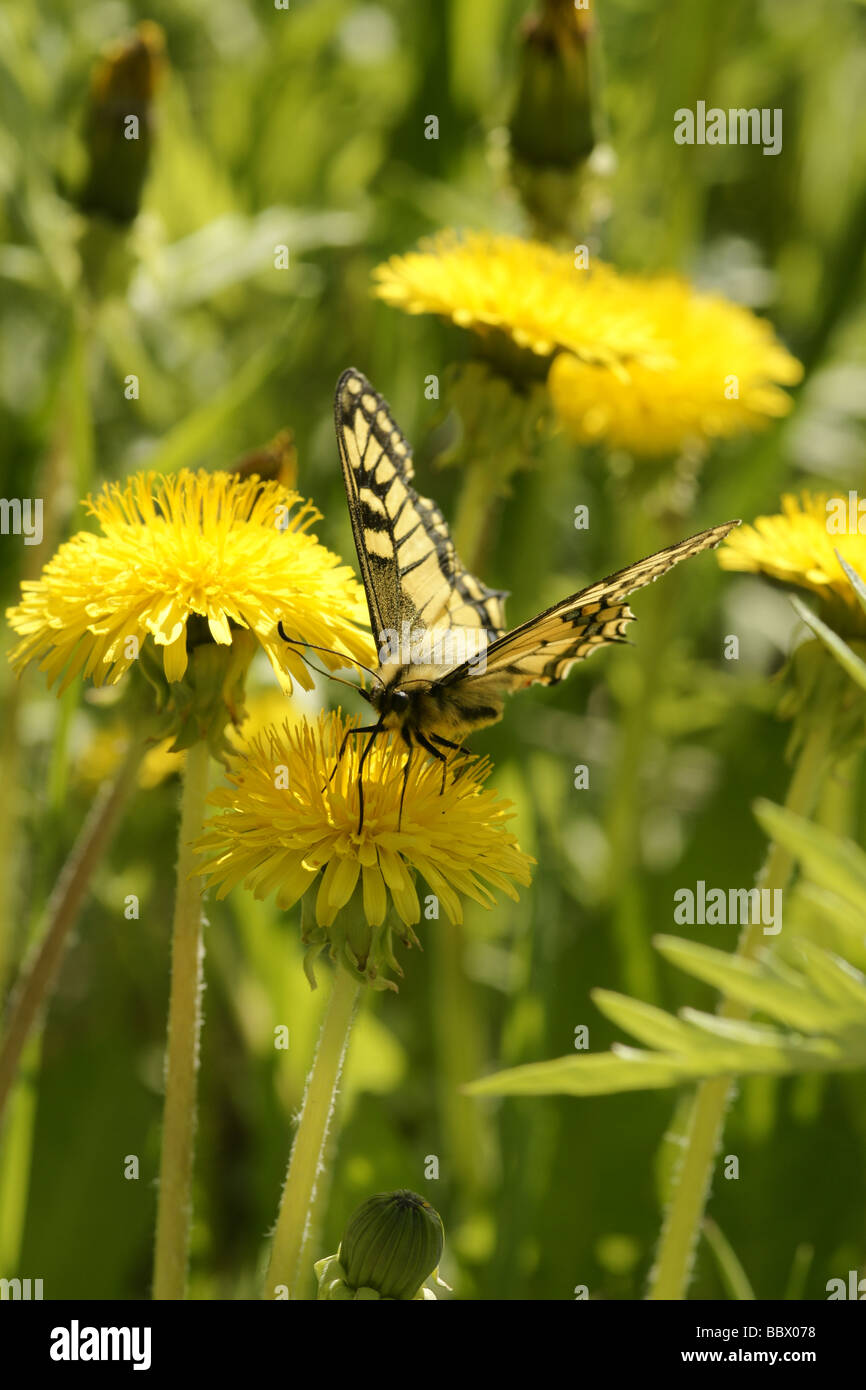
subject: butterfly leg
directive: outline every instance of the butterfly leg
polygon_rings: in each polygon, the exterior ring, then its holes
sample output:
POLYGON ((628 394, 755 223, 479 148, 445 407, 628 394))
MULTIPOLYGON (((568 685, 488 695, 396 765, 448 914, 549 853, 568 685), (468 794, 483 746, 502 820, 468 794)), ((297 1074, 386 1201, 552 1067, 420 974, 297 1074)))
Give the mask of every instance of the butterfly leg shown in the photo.
POLYGON ((342 740, 338 751, 336 763, 334 768, 322 790, 324 791, 329 784, 333 781, 346 748, 349 739, 354 735, 368 733, 372 733, 381 729, 381 722, 375 725, 365 726, 361 726, 357 728, 351 728, 347 731, 342 740))
POLYGON ((359 807, 359 820, 358 833, 360 834, 363 828, 364 812, 363 771, 364 764, 378 734, 385 732, 383 723, 381 721, 377 725, 353 731, 357 732, 370 732, 371 736, 366 744, 359 760, 358 773, 359 807))
POLYGON ((447 770, 447 760, 444 754, 431 743, 426 737, 416 730, 415 735, 418 742, 427 751, 438 761, 442 762, 442 781, 440 795, 444 794, 447 770))
POLYGON ((411 735, 405 727, 401 729, 401 736, 408 749, 408 755, 404 769, 398 817, 398 831, 401 827, 404 801, 408 781, 410 765, 412 760, 413 745, 411 735))
MULTIPOLYGON (((431 739, 441 746, 455 751, 458 756, 464 758, 472 758, 476 756, 473 751, 460 744, 455 743, 436 734, 431 734, 431 739)), ((454 771, 454 779, 456 780, 465 769, 460 768, 454 771)))
POLYGON ((464 757, 471 757, 475 756, 473 751, 460 744, 444 738, 434 733, 430 735, 432 740, 441 746, 458 752, 464 757))

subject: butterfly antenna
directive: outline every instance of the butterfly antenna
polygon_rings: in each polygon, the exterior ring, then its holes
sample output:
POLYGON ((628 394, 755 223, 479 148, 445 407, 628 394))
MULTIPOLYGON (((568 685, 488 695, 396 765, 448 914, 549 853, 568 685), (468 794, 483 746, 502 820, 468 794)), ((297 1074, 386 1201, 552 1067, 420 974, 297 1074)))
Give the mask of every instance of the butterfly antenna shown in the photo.
MULTIPOLYGON (((328 679, 341 683, 353 689, 369 703, 371 698, 363 688, 312 663, 309 658, 300 653, 303 661, 314 671, 328 679)), ((339 657, 346 655, 340 652, 315 645, 298 638, 292 638, 285 634, 281 620, 278 624, 278 631, 282 639, 288 644, 297 647, 305 647, 339 657)), ((346 657, 347 661, 360 667, 371 675, 373 679, 381 682, 381 678, 369 668, 351 658, 346 657)))

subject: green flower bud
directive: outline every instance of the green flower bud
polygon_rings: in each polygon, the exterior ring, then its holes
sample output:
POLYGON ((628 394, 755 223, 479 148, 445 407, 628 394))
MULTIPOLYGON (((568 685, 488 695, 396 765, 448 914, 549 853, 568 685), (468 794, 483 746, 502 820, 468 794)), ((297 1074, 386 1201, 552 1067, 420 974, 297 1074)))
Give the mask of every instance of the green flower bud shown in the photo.
POLYGON ((283 429, 265 446, 247 453, 233 465, 231 471, 244 479, 254 475, 259 477, 263 482, 277 481, 289 489, 295 489, 298 478, 297 450, 294 443, 293 430, 283 429))
POLYGON ((339 1257, 335 1255, 327 1257, 317 1262, 314 1267, 319 1287, 317 1299, 327 1301, 345 1301, 354 1300, 357 1292, 349 1287, 344 1270, 340 1262, 339 1257))
POLYGON ((589 46, 592 24, 588 10, 577 10, 572 0, 542 0, 540 16, 528 18, 524 25, 519 84, 510 126, 513 154, 531 168, 556 168, 568 171, 586 159, 595 144, 592 83, 589 46))
POLYGON ((158 737, 174 737, 172 752, 182 751, 203 739, 207 741, 214 757, 223 761, 234 751, 224 736, 228 725, 238 727, 245 717, 244 698, 247 672, 256 650, 256 641, 249 629, 233 628, 231 645, 216 644, 211 637, 205 620, 194 615, 187 624, 188 667, 182 681, 170 683, 166 680, 161 655, 151 642, 142 645, 137 667, 156 694, 159 716, 158 737))
POLYGON ((161 79, 165 58, 165 42, 162 30, 152 21, 142 21, 131 39, 115 43, 94 68, 84 126, 84 139, 88 156, 88 174, 79 196, 79 204, 84 212, 97 215, 125 226, 136 217, 152 151, 154 118, 153 99, 161 79))
POLYGON ((311 987, 316 988, 315 962, 323 950, 356 980, 376 990, 397 990, 397 985, 390 977, 390 971, 402 978, 403 971, 394 953, 394 938, 399 939, 406 948, 421 945, 412 928, 401 922, 393 909, 389 909, 383 922, 377 926, 370 925, 363 903, 363 889, 360 883, 349 901, 328 928, 318 925, 315 911, 316 889, 309 889, 301 900, 301 940, 305 946, 304 969, 311 987))
POLYGON ((404 1189, 393 1192, 377 1194, 362 1204, 350 1219, 341 1244, 339 1260, 349 1286, 360 1296, 409 1301, 417 1297, 426 1278, 438 1267, 444 1244, 444 1232, 439 1214, 419 1195, 404 1189))
POLYGON ((539 239, 568 244, 576 233, 584 241, 586 229, 607 215, 608 196, 605 187, 604 160, 594 167, 590 158, 598 146, 600 132, 598 46, 588 3, 577 8, 573 0, 539 0, 539 15, 528 17, 522 26, 518 83, 509 126, 512 182, 533 223, 534 233, 539 239))

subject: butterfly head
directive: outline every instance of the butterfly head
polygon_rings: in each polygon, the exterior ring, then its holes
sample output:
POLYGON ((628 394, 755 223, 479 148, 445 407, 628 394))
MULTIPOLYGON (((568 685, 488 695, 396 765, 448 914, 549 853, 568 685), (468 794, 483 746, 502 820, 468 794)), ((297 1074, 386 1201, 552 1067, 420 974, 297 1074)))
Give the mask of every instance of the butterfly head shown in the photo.
POLYGON ((402 724, 409 712, 411 705, 411 697, 409 692, 396 686, 383 683, 379 683, 370 690, 370 703, 383 719, 392 716, 395 723, 402 724))

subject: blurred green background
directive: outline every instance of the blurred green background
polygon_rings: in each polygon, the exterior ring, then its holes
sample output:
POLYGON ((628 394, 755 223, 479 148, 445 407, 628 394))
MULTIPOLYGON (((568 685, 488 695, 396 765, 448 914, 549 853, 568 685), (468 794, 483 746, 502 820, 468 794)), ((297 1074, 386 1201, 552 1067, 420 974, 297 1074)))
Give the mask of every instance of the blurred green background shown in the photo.
MULTIPOLYGON (((324 511, 319 536, 354 562, 331 419, 334 381, 351 363, 386 395, 415 447, 420 485, 453 517, 462 471, 435 458, 455 434, 447 399, 425 400, 423 380, 470 353, 469 339, 429 318, 407 318, 370 297, 371 268, 443 226, 528 230, 508 173, 506 134, 527 0, 293 1, 286 13, 261 0, 133 4, 9 0, 0 15, 0 426, 3 496, 46 498, 43 547, 1 538, 4 601, 81 522, 80 496, 139 467, 224 466, 291 426, 299 453, 299 489, 324 511), (82 131, 90 74, 102 48, 148 18, 163 28, 167 50, 140 213, 127 230, 85 217, 69 201, 83 171, 82 131), (290 246, 290 269, 274 269, 273 246, 290 246), (426 115, 439 116, 439 141, 424 140, 426 115), (140 380, 138 400, 123 396, 128 374, 140 380)), ((663 965, 648 945, 652 932, 673 930, 733 950, 732 927, 673 928, 673 891, 696 883, 750 886, 765 849, 749 808, 757 795, 784 798, 786 726, 773 713, 794 619, 785 597, 704 557, 637 600, 636 648, 602 655, 553 692, 529 691, 475 745, 495 759, 494 785, 515 801, 520 843, 539 860, 532 889, 487 913, 471 908, 462 947, 467 1009, 447 996, 446 921, 421 924, 424 953, 404 954, 400 994, 367 998, 349 1059, 342 1134, 317 1253, 335 1251, 346 1216, 370 1192, 410 1186, 441 1211, 447 1238, 444 1274, 460 1299, 569 1299, 578 1283, 607 1299, 641 1298, 659 1227, 663 1144, 678 1098, 668 1093, 476 1103, 454 1096, 453 1077, 566 1054, 581 1023, 595 1052, 617 1037, 587 997, 595 985, 635 993, 666 1008, 714 1006, 714 994, 663 965), (639 681, 646 685, 639 729, 618 715, 639 681), (721 660, 725 634, 740 635, 740 662, 721 660), (591 765, 590 789, 574 790, 573 767, 591 765), (439 1157, 439 1180, 424 1178, 429 1155, 439 1157)), ((791 416, 762 436, 716 447, 708 458, 682 531, 776 509, 783 489, 863 487, 866 351, 864 300, 866 5, 849 1, 598 0, 604 142, 593 245, 623 269, 677 269, 767 315, 807 370, 791 416), (674 109, 696 103, 784 108, 784 153, 769 159, 753 147, 683 148, 672 141, 674 109)), ((136 791, 93 888, 0 1145, 0 1275, 44 1278, 45 1297, 142 1298, 149 1292, 176 828, 177 782, 136 791), (125 1155, 140 1155, 140 1181, 123 1179, 125 1155), (140 920, 123 919, 127 894, 140 895, 140 920)), ((300 966, 297 921, 237 890, 209 913, 191 1296, 253 1297, 326 990, 311 994, 300 966), (274 1051, 273 1028, 290 1026, 290 1052, 274 1051)), ((852 1077, 741 1084, 722 1148, 740 1157, 739 1181, 716 1180, 710 1209, 761 1297, 825 1297, 825 1282, 862 1263, 866 1246, 866 1082, 852 1077)), ((16 683, 5 674, 3 988, 10 982, 95 790, 87 752, 115 715, 78 685, 58 702, 35 671, 16 683)), ((633 475, 558 439, 515 482, 493 521, 482 577, 509 590, 512 623, 654 547, 633 475), (590 505, 590 531, 573 530, 575 504, 590 505)), ((862 839, 862 781, 855 761, 828 785, 819 815, 862 839)), ((725 1296, 725 1284, 709 1248, 701 1245, 691 1297, 725 1296)))

